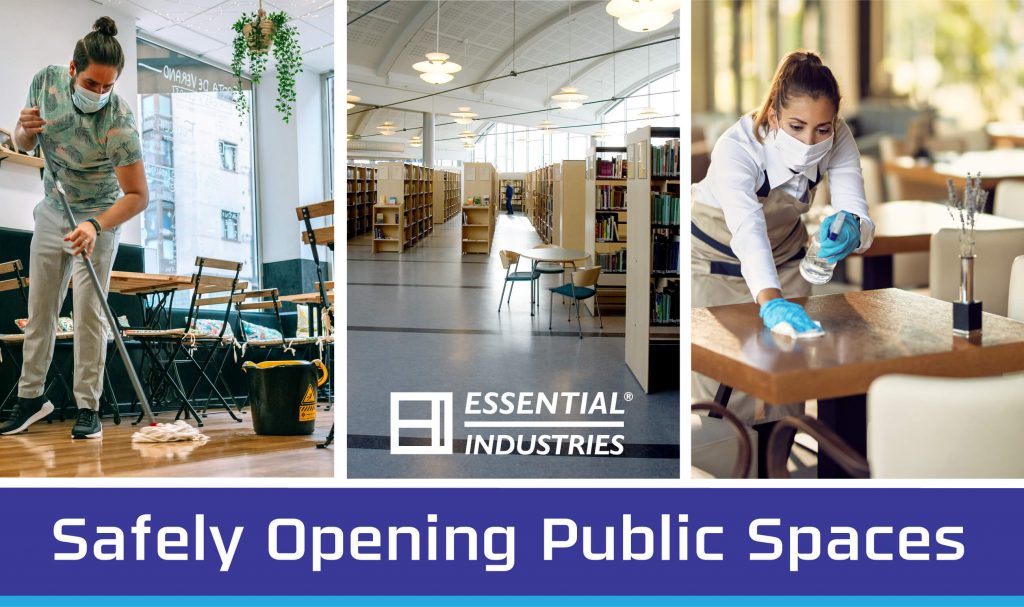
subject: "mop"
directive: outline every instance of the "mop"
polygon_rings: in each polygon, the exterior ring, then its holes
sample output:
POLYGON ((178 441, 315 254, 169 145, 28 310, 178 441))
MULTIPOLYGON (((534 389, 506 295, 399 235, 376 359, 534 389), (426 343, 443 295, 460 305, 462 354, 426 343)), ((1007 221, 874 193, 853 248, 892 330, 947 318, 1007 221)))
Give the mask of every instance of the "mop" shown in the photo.
MULTIPOLYGON (((87 270, 92 284, 102 305, 118 351, 122 359, 126 371, 131 381, 135 393, 147 419, 151 426, 157 425, 145 394, 123 341, 120 330, 115 330, 120 326, 107 300, 101 283, 94 267, 84 250, 80 253, 86 261, 85 266, 87 270)), ((62 185, 51 163, 50 157, 44 154, 44 161, 53 179, 60 196, 60 200, 66 217, 73 229, 78 225, 71 208, 62 185)), ((178 433, 165 433, 173 438, 178 433)), ((112 255, 117 253, 112 251, 112 255)))

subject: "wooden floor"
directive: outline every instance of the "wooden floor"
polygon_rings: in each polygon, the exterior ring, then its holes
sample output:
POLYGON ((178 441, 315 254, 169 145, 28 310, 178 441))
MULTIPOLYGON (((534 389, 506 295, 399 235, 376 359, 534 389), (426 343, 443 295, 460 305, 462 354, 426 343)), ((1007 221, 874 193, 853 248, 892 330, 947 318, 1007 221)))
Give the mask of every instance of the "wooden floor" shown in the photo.
MULTIPOLYGON (((73 420, 35 423, 27 432, 11 436, 0 436, 0 477, 105 477, 120 476, 143 477, 331 477, 334 470, 334 447, 319 450, 314 446, 325 438, 333 422, 333 410, 327 412, 321 403, 317 409, 316 430, 311 436, 256 436, 248 411, 243 413, 241 423, 233 421, 225 412, 210 412, 201 431, 210 439, 204 442, 154 443, 134 443, 130 437, 140 426, 131 426, 134 416, 125 418, 119 426, 108 416, 103 418, 103 439, 71 440, 70 435, 73 420)), ((173 414, 165 413, 157 416, 157 422, 173 422, 173 414)))

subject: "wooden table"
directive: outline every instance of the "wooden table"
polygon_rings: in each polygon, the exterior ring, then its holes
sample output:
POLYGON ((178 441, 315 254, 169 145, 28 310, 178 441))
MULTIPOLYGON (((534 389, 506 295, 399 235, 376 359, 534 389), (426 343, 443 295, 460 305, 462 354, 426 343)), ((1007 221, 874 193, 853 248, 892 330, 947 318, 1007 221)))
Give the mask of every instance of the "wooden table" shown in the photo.
MULTIPOLYGON (((818 418, 845 439, 855 450, 866 455, 866 394, 871 383, 882 375, 898 373, 944 377, 980 377, 1024 370, 1024 323, 986 313, 983 319, 983 335, 977 343, 952 336, 952 304, 893 288, 799 299, 812 319, 820 321, 828 334, 815 340, 798 341, 776 336, 764 328, 755 303, 692 309, 691 314, 691 350, 692 370, 772 404, 818 399, 818 418)), ((839 476, 841 471, 829 457, 819 453, 819 477, 839 476)))
MULTIPOLYGON (((967 152, 950 161, 931 164, 918 162, 908 156, 884 163, 884 170, 887 174, 894 175, 911 184, 939 189, 946 191, 948 179, 952 179, 961 194, 966 181, 967 173, 976 174, 980 172, 982 188, 990 193, 988 200, 985 206, 985 212, 991 212, 991 193, 1000 181, 1007 179, 1024 179, 1024 150, 1007 149, 967 152)), ((943 194, 942 201, 947 197, 943 194)))
MULTIPOLYGON (((893 201, 881 205, 871 211, 871 219, 875 225, 875 235, 871 247, 863 253, 863 270, 862 289, 868 290, 893 287, 893 255, 897 253, 926 252, 930 250, 931 236, 944 228, 959 229, 959 222, 953 220, 944 204, 924 201, 893 201)), ((994 230, 1020 228, 1024 227, 1024 222, 980 213, 976 218, 975 230, 994 230)))
MULTIPOLYGON (((520 256, 532 260, 531 270, 535 270, 537 264, 541 262, 560 263, 573 263, 575 266, 575 262, 591 258, 585 251, 574 250, 556 246, 554 247, 543 247, 530 249, 521 253, 520 256)), ((531 316, 535 315, 534 306, 535 302, 539 308, 539 285, 533 285, 531 292, 531 316), (533 297, 536 291, 537 297, 533 297)))
POLYGON ((1020 122, 993 122, 986 125, 986 132, 992 140, 994 146, 999 147, 1004 144, 1012 147, 1024 145, 1024 123, 1020 122))

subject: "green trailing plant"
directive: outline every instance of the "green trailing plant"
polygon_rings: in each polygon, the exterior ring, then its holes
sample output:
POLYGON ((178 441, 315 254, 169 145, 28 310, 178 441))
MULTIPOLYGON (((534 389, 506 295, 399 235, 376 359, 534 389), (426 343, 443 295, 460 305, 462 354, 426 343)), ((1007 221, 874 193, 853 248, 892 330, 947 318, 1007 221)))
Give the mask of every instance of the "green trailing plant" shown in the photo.
POLYGON ((244 14, 231 26, 236 33, 233 43, 233 55, 231 67, 236 80, 234 99, 239 116, 245 116, 251 109, 243 88, 242 72, 247 63, 253 85, 258 84, 268 65, 269 57, 272 52, 277 72, 278 94, 275 106, 287 124, 293 113, 293 106, 296 99, 296 76, 301 70, 301 50, 298 40, 298 29, 289 22, 291 18, 284 12, 267 13, 261 9, 257 12, 244 14))

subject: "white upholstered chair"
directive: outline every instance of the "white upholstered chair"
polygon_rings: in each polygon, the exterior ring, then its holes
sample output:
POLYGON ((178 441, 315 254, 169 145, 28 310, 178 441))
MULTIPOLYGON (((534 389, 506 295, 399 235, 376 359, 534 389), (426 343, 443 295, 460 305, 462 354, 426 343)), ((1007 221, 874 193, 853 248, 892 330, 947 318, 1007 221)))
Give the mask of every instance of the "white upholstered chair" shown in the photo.
MULTIPOLYGON (((974 287, 975 299, 984 302, 984 311, 1006 316, 1008 305, 1008 289, 1011 267, 1015 258, 1024 254, 1024 228, 996 230, 979 230, 975 232, 976 254, 974 277, 974 287)), ((930 250, 929 287, 931 297, 951 302, 959 299, 960 272, 959 253, 959 233, 957 229, 944 228, 932 236, 930 250)))

